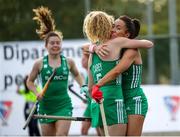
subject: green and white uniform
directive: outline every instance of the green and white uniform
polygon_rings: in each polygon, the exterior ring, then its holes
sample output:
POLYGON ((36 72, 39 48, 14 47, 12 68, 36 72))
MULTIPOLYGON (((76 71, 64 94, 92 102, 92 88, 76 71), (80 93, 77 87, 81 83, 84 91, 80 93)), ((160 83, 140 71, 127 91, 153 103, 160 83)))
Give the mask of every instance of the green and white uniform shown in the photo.
MULTIPOLYGON (((121 75, 114 80, 113 80, 108 83, 100 88, 101 91, 103 92, 104 102, 103 102, 107 125, 122 124, 127 123, 127 117, 125 109, 124 102, 121 85, 121 75)), ((97 54, 94 53, 92 57, 92 63, 90 67, 90 68, 93 78, 95 84, 103 77, 114 67, 118 64, 118 60, 116 61, 104 61, 99 58, 97 54)), ((92 127, 98 127, 103 125, 102 122, 102 120, 100 112, 99 104, 92 100, 91 105, 92 127)))
POLYGON ((147 99, 141 87, 140 88, 142 77, 142 64, 134 64, 130 66, 130 68, 123 73, 122 74, 122 86, 124 98, 126 109, 127 115, 141 115, 146 116, 147 111, 148 107, 147 99))
MULTIPOLYGON (((66 58, 62 55, 60 55, 61 61, 61 65, 56 69, 56 73, 52 81, 51 81, 45 94, 43 97, 43 99, 39 101, 38 112, 39 114, 46 115, 65 116, 72 116, 72 109, 73 109, 70 97, 69 96, 67 90, 68 81, 69 71, 68 64, 66 58)), ((42 82, 43 87, 52 73, 53 73, 53 69, 48 63, 48 56, 45 56, 43 59, 43 65, 42 69, 40 73, 40 77, 42 82)), ((58 120, 48 119, 40 119, 40 123, 48 123, 57 121, 58 120)))

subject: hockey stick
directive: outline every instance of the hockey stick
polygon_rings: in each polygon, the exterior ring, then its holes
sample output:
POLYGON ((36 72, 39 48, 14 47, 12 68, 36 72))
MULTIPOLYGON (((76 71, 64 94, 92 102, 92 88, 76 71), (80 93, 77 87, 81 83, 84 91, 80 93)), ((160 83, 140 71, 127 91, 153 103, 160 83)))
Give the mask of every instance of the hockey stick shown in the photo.
POLYGON ((103 125, 105 136, 109 136, 109 134, 106 120, 104 109, 103 103, 103 99, 102 99, 99 105, 100 105, 100 110, 102 119, 103 125))
MULTIPOLYGON (((24 126, 23 127, 24 131, 25 130, 32 118, 34 113, 35 113, 36 107, 38 103, 38 100, 36 100, 35 104, 34 104, 28 117, 26 121, 24 126)), ((42 97, 44 95, 51 81, 55 75, 56 71, 56 69, 54 69, 53 72, 49 78, 41 92, 42 92, 42 97)))
POLYGON ((72 83, 70 86, 69 84, 69 88, 68 86, 70 92, 71 92, 77 97, 81 100, 84 102, 82 103, 87 103, 87 100, 82 97, 72 89, 73 85, 72 83))
POLYGON ((63 120, 79 121, 91 121, 91 118, 89 117, 71 117, 59 116, 45 115, 33 115, 33 118, 40 119, 50 119, 63 120))

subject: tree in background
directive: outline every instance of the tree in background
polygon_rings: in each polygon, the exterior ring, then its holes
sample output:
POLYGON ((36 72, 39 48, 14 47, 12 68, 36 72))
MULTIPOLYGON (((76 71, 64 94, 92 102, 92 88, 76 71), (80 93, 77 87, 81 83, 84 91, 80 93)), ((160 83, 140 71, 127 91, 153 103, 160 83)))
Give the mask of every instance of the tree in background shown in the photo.
MULTIPOLYGON (((57 24, 56 23, 57 29, 62 31, 65 39, 71 39, 84 38, 83 34, 82 29, 83 22, 86 10, 85 7, 85 0, 52 0, 54 1, 46 0, 0 0, 0 29, 1 27, 0 36, 0 41, 16 41, 35 40, 39 40, 35 32, 36 24, 32 20, 33 13, 31 9, 36 8, 39 6, 45 6, 49 7, 52 11, 57 24)), ((153 33, 156 35, 167 35, 167 37, 162 38, 154 40, 155 44, 155 61, 156 65, 161 64, 156 67, 157 79, 157 83, 169 83, 170 74, 169 45, 169 40, 168 36, 169 32, 168 19, 168 0, 154 0, 153 3, 153 33)), ((142 26, 140 33, 140 37, 146 36, 147 32, 146 0, 89 0, 90 4, 90 10, 102 10, 107 12, 117 17, 121 15, 126 14, 131 17, 140 19, 142 26)), ((142 53, 144 65, 144 77, 147 77, 147 51, 143 50, 142 53)), ((180 10, 180 0, 176 0, 177 18, 177 26, 180 26, 180 20, 179 16, 180 10)), ((177 33, 180 34, 180 27, 177 27, 177 33)), ((146 83, 146 79, 144 79, 143 83, 146 83)))

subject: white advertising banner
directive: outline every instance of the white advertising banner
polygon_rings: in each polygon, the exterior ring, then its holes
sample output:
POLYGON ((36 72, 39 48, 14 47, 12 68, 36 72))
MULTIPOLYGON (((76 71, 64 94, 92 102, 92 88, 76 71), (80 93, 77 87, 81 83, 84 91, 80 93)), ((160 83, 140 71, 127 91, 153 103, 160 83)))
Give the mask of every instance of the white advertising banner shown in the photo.
MULTIPOLYGON (((29 73, 31 70, 35 59, 40 57, 46 54, 43 42, 39 41, 32 41, 30 42, 10 42, 0 43, 0 106, 0 135, 27 135, 27 129, 23 130, 22 128, 25 122, 23 112, 25 102, 23 96, 16 94, 17 86, 22 84, 22 81, 25 75, 29 73)), ((180 86, 175 86, 147 85, 143 87, 144 91, 148 99, 149 107, 144 126, 143 132, 149 132, 172 131, 180 131, 180 86)), ((75 62, 83 76, 87 75, 85 71, 81 65, 81 51, 80 47, 85 43, 89 41, 85 40, 64 40, 62 52, 65 56, 73 58, 75 62)), ((73 116, 82 116, 83 113, 86 106, 80 99, 70 92, 69 93, 71 97, 74 109, 73 112, 73 116)), ((70 131, 70 135, 80 135, 81 122, 72 122, 70 131)), ((71 76, 68 83, 73 84, 73 89, 80 95, 79 88, 76 82, 75 83, 71 76)), ((95 134, 95 131, 92 127, 89 132, 91 134, 95 134)))
POLYGON ((149 85, 147 86, 143 86, 144 91, 147 97, 149 106, 148 112, 145 120, 143 132, 166 132, 179 131, 180 133, 180 86, 158 85, 149 85))

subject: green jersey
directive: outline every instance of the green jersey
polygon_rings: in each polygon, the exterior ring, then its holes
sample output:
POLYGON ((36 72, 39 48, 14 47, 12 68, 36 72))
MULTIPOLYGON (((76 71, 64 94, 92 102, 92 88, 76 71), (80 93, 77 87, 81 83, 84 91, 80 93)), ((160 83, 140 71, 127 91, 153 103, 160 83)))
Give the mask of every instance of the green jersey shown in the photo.
POLYGON ((147 99, 144 93, 142 88, 140 88, 141 83, 142 79, 142 64, 132 64, 129 69, 122 74, 122 85, 124 98, 126 107, 126 111, 128 115, 141 115, 146 116, 146 115, 148 108, 148 104, 147 99))
MULTIPOLYGON (((127 123, 127 116, 125 110, 124 101, 122 93, 121 82, 121 75, 116 78, 116 79, 109 82, 105 85, 100 88, 100 89, 103 93, 104 101, 103 100, 105 114, 107 123, 107 125, 122 124, 127 123)), ((100 59, 98 55, 94 53, 92 59, 92 63, 90 67, 91 72, 93 77, 93 80, 95 84, 103 77, 114 67, 115 67, 118 62, 119 61, 104 61, 100 59)), ((101 119, 99 104, 92 100, 91 103, 91 107, 92 125, 93 127, 97 127, 102 126, 102 117, 101 119)))
MULTIPOLYGON (((96 83, 102 78, 114 67, 119 63, 119 60, 113 61, 103 61, 99 58, 97 54, 94 53, 93 55, 92 62, 93 63, 90 68, 92 73, 94 83, 96 83)), ((106 84, 106 86, 109 85, 121 85, 121 75, 119 75, 116 79, 111 81, 106 84)))
POLYGON ((138 64, 134 64, 130 66, 129 69, 122 73, 122 88, 123 90, 132 89, 139 87, 140 87, 142 79, 141 76, 142 78, 142 64, 136 65, 138 64))
MULTIPOLYGON (((62 55, 60 55, 61 59, 61 65, 56 69, 56 73, 54 77, 50 83, 45 94, 42 99, 42 100, 39 101, 39 113, 49 115, 47 114, 52 115, 67 116, 72 115, 72 105, 71 100, 68 94, 67 90, 68 82, 69 70, 66 58, 62 55)), ((48 56, 45 56, 43 59, 43 65, 42 69, 40 73, 40 76, 42 84, 43 87, 53 72, 53 68, 49 65, 48 60, 48 56)))

